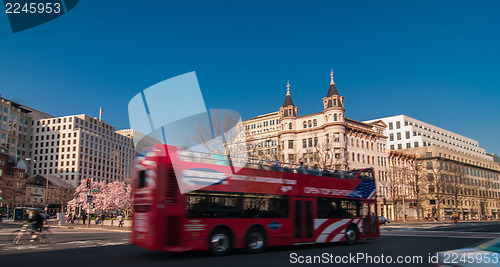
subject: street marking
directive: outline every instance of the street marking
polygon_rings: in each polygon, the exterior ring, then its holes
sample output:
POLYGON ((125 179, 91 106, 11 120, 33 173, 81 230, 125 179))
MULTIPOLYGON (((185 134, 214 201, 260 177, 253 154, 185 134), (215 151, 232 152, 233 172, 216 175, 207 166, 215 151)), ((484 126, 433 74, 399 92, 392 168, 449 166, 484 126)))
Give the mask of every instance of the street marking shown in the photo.
POLYGON ((411 237, 415 237, 434 238, 454 238, 473 239, 492 239, 488 237, 482 237, 464 236, 451 236, 449 235, 445 236, 427 235, 423 235, 405 234, 385 234, 382 236, 392 236, 411 237))

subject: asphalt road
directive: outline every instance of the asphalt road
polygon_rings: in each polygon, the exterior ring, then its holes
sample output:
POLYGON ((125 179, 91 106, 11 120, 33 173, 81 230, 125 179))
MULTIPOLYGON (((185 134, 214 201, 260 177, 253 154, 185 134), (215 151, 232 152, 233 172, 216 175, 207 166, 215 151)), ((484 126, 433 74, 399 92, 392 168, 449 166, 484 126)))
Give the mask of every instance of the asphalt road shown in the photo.
POLYGON ((411 262, 400 264, 379 263, 378 266, 406 266, 410 265, 427 266, 432 266, 429 257, 440 251, 466 247, 495 236, 500 232, 500 223, 481 223, 464 225, 454 229, 447 226, 441 226, 440 230, 435 228, 419 229, 407 229, 403 227, 382 228, 382 239, 363 241, 354 246, 347 246, 343 244, 309 245, 268 248, 265 252, 258 254, 248 254, 241 251, 237 251, 227 257, 211 257, 205 252, 168 253, 164 252, 153 252, 128 244, 128 233, 107 231, 91 229, 74 229, 52 228, 53 243, 43 247, 24 247, 12 249, 3 245, 7 239, 6 233, 11 229, 4 229, 0 232, 0 266, 118 266, 240 266, 271 266, 275 267, 287 265, 296 266, 301 264, 292 262, 306 261, 308 256, 318 256, 317 260, 326 255, 330 261, 346 259, 349 263, 335 265, 356 266, 369 266, 366 260, 358 260, 357 256, 372 257, 372 262, 389 260, 396 261, 398 256, 402 256, 411 262))

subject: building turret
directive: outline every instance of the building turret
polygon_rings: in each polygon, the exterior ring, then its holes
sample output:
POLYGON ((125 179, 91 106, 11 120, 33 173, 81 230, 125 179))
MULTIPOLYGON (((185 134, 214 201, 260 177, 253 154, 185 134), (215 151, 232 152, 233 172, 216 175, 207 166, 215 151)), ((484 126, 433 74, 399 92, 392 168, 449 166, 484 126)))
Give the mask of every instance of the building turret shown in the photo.
POLYGON ((287 86, 287 92, 283 106, 279 109, 281 130, 279 132, 280 148, 280 152, 282 156, 281 161, 289 163, 296 163, 296 150, 297 146, 296 141, 296 121, 298 113, 298 108, 294 104, 290 92, 290 84, 288 81, 287 86))
POLYGON ((281 117, 297 117, 298 109, 298 107, 295 107, 290 92, 290 85, 288 81, 287 86, 287 92, 283 106, 280 109, 280 113, 281 117))
POLYGON ((345 170, 347 167, 346 146, 347 148, 346 129, 346 124, 344 114, 345 112, 343 100, 344 100, 343 96, 340 96, 335 84, 333 76, 333 69, 331 73, 331 80, 327 96, 323 98, 324 110, 323 109, 324 122, 323 127, 325 135, 329 136, 329 140, 333 141, 332 145, 337 154, 335 162, 333 162, 335 169, 345 170))
POLYGON ((339 110, 345 111, 344 106, 343 100, 344 100, 343 96, 340 96, 335 84, 333 76, 333 71, 332 69, 330 76, 331 76, 331 80, 328 92, 326 97, 324 99, 323 97, 324 110, 330 109, 331 108, 339 110))

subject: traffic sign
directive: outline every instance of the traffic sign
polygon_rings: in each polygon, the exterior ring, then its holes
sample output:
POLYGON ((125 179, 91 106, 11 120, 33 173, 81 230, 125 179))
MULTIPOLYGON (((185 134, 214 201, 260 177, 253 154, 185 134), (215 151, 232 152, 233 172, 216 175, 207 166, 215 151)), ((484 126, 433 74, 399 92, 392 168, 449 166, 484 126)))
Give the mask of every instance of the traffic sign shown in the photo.
POLYGON ((97 189, 92 190, 93 193, 98 193, 100 191, 97 189))
POLYGON ((87 195, 87 203, 92 203, 93 201, 93 196, 89 195, 88 197, 87 195))

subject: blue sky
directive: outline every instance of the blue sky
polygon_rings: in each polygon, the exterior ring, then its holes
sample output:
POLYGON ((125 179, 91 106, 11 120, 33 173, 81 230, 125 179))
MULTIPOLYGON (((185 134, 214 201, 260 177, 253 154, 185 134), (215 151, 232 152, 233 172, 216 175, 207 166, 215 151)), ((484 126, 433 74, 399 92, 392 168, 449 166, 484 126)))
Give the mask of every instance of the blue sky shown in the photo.
POLYGON ((276 110, 282 105, 286 91, 286 82, 290 79, 292 95, 301 115, 322 111, 322 99, 327 93, 330 69, 334 70, 337 87, 345 99, 347 117, 360 120, 404 114, 477 140, 490 152, 500 153, 500 144, 497 136, 500 131, 499 104, 500 41, 498 12, 500 5, 498 1, 224 1, 102 1, 84 0, 64 16, 35 28, 12 35, 3 7, 0 14, 0 92, 2 96, 57 116, 84 113, 97 117, 100 105, 105 109, 104 120, 120 129, 128 127, 127 106, 130 99, 143 89, 171 77, 195 70, 208 108, 227 108, 237 110, 244 119, 276 110))

